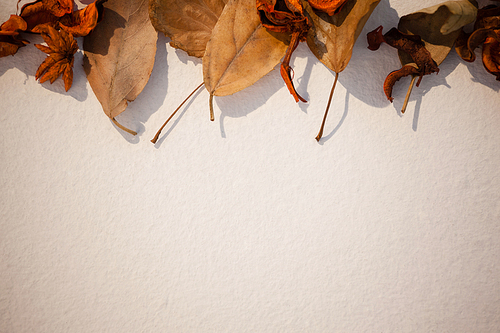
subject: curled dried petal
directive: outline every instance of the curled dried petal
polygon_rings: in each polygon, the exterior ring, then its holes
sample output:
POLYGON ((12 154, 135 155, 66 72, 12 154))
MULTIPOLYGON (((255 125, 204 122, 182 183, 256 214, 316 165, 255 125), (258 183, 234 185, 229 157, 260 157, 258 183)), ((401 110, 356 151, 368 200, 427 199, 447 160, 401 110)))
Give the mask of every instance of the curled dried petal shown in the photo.
POLYGON ((80 10, 76 11, 69 15, 64 16, 59 23, 60 27, 62 29, 76 37, 82 37, 87 35, 94 29, 98 22, 99 16, 99 12, 96 3, 92 3, 84 8, 80 10))
POLYGON ((500 39, 493 29, 481 28, 476 30, 472 34, 468 35, 463 32, 462 33, 457 40, 455 47, 456 50, 459 55, 464 61, 471 62, 475 61, 476 57, 474 51, 478 46, 484 43, 487 38, 495 39, 500 40, 500 39))
POLYGON ((381 44, 385 41, 384 39, 384 35, 382 34, 383 26, 379 26, 379 27, 367 34, 368 48, 369 49, 373 51, 374 51, 378 50, 381 44))
POLYGON ((392 72, 387 76, 384 82, 384 91, 387 98, 392 104, 393 101, 392 92, 394 84, 400 79, 409 75, 418 75, 420 74, 418 69, 411 65, 408 65, 404 66, 400 69, 392 72))
POLYGON ((484 43, 483 46, 482 58, 485 69, 490 73, 496 76, 496 80, 500 80, 500 30, 496 30, 497 38, 488 37, 484 43))
POLYGON ((341 10, 343 6, 347 1, 348 0, 308 0, 308 2, 311 6, 312 7, 318 10, 326 13, 327 15, 332 16, 336 14, 341 10))

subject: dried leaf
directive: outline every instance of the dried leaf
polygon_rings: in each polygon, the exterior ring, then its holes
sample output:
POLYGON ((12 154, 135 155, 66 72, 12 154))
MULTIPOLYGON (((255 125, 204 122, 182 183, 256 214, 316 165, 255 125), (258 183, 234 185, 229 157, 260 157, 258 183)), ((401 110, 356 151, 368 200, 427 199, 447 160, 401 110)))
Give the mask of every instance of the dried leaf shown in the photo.
MULTIPOLYGON (((461 31, 462 27, 470 23, 474 22, 477 14, 477 6, 466 0, 459 1, 448 1, 438 5, 423 9, 417 12, 401 17, 397 28, 403 33, 410 34, 419 35, 425 44, 425 48, 431 53, 433 59, 438 65, 442 63, 450 51, 461 31)), ((400 51, 399 55, 403 65, 413 62, 410 56, 406 53, 400 51)))
POLYGON ((483 46, 482 58, 485 69, 490 73, 496 76, 496 80, 500 81, 500 28, 499 30, 495 30, 496 34, 496 38, 488 37, 484 43, 483 46))
POLYGON ((474 26, 474 30, 470 35, 462 31, 457 41, 455 48, 457 52, 465 61, 472 62, 475 60, 475 56, 474 49, 483 43, 482 59, 485 69, 490 73, 496 76, 497 80, 500 80, 500 6, 490 5, 478 10, 477 19, 474 26))
POLYGON ((367 20, 380 1, 381 0, 358 0, 356 1, 347 1, 338 14, 330 16, 325 13, 315 11, 308 5, 305 6, 306 10, 312 19, 313 25, 309 32, 307 40, 309 47, 315 56, 324 64, 333 71, 337 73, 342 72, 348 64, 352 54, 352 49, 367 20))
POLYGON ((84 48, 85 52, 84 67, 89 82, 106 115, 112 119, 125 110, 129 101, 133 101, 141 92, 149 79, 154 63, 156 48, 157 33, 151 24, 149 18, 147 2, 139 0, 110 0, 104 5, 105 13, 102 20, 90 34, 84 38, 84 48))
POLYGON ((184 50, 191 56, 202 57, 205 52, 206 45, 219 18, 227 1, 228 0, 149 0, 149 13, 151 22, 157 31, 161 31, 167 36, 171 38, 171 46, 184 50))
POLYGON ((26 4, 21 8, 20 15, 27 23, 27 30, 37 33, 41 32, 38 26, 41 25, 47 26, 48 25, 54 27, 61 16, 72 13, 74 5, 73 0, 38 0, 34 2, 26 4))
POLYGON ((19 32, 26 30, 27 26, 26 22, 19 16, 15 15, 11 15, 9 19, 0 26, 0 57, 8 56, 9 55, 14 55, 18 51, 19 47, 25 46, 29 41, 19 38, 19 32))
POLYGON ((274 68, 283 56, 287 47, 284 37, 267 31, 262 25, 255 4, 255 0, 231 0, 226 6, 213 31, 212 37, 208 43, 203 62, 204 84, 211 95, 222 96, 233 94, 251 85, 274 68))
POLYGON ((74 55, 78 49, 77 43, 73 36, 62 30, 59 32, 50 26, 47 26, 42 29, 41 35, 48 46, 48 47, 38 44, 34 44, 38 49, 48 54, 48 56, 42 63, 36 72, 35 79, 40 79, 40 83, 50 80, 51 85, 62 73, 65 86, 65 90, 68 91, 72 84, 73 75, 72 70, 74 59, 74 55))
POLYGON ((70 33, 76 37, 82 37, 88 35, 95 27, 100 19, 102 19, 103 5, 107 0, 99 0, 95 2, 90 4, 84 8, 66 15, 59 20, 59 24, 60 28, 70 33))

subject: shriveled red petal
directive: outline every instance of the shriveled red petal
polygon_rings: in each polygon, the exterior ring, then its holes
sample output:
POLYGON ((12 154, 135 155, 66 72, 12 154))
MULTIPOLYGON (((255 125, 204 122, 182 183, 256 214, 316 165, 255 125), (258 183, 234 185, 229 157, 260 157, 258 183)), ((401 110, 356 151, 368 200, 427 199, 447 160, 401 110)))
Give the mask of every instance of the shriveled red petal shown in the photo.
MULTIPOLYGON (((500 81, 500 41, 499 43, 500 38, 496 39, 488 37, 484 43, 483 46, 482 58, 485 69, 490 73, 496 76, 496 79, 500 81)), ((497 36, 500 37, 500 30, 496 30, 497 36)))
POLYGON ((467 36, 466 34, 462 32, 462 35, 460 35, 456 42, 455 48, 460 57, 465 61, 470 62, 475 61, 476 57, 474 51, 477 47, 485 42, 488 38, 495 39, 500 39, 493 29, 481 28, 476 30, 467 37, 465 44, 463 38, 467 36))
POLYGON ((392 72, 387 76, 384 82, 384 91, 387 98, 392 104, 393 101, 392 92, 394 84, 400 79, 409 75, 416 75, 420 74, 418 69, 413 66, 409 65, 405 65, 407 66, 404 66, 400 69, 392 72))
POLYGON ((320 11, 324 12, 330 16, 332 16, 336 14, 341 10, 343 6, 347 1, 348 0, 308 0, 308 2, 311 6, 312 7, 320 11))
POLYGON ((292 70, 289 64, 290 59, 293 52, 298 45, 300 37, 300 32, 292 33, 292 38, 290 44, 287 49, 285 56, 281 64, 280 68, 280 72, 283 79, 289 91, 294 98, 297 103, 300 99, 301 102, 308 102, 298 94, 295 89, 292 81, 291 72, 292 70))
POLYGON ((63 78, 65 86, 65 91, 68 91, 72 85, 73 77, 73 73, 72 69, 74 61, 74 57, 71 61, 72 62, 67 63, 64 69, 63 76, 63 78))
POLYGON ((379 27, 367 34, 368 48, 369 49, 373 51, 374 51, 378 50, 381 44, 385 41, 384 39, 384 35, 382 34, 383 26, 379 26, 379 27))
POLYGON ((61 17, 72 12, 74 7, 74 3, 73 0, 42 0, 46 9, 48 10, 54 15, 58 17, 61 17))
POLYGON ((24 43, 21 42, 16 40, 11 36, 0 36, 0 57, 4 57, 9 55, 13 55, 17 52, 20 47, 24 46, 24 43))
POLYGON ((39 67, 35 75, 35 80, 36 80, 42 76, 45 72, 49 68, 55 64, 63 59, 63 56, 59 54, 52 54, 52 55, 46 58, 39 67))
POLYGON ((35 48, 36 47, 40 50, 45 53, 50 54, 54 53, 54 51, 48 47, 40 44, 35 44, 35 48))
POLYGON ((98 10, 94 2, 86 7, 71 14, 63 17, 60 22, 60 27, 64 30, 70 33, 76 37, 82 37, 87 35, 94 29, 97 24, 99 16, 98 10))
POLYGON ((0 26, 0 30, 5 32, 9 31, 13 32, 20 31, 25 31, 27 28, 27 24, 25 20, 21 17, 17 15, 11 15, 9 19, 0 26))

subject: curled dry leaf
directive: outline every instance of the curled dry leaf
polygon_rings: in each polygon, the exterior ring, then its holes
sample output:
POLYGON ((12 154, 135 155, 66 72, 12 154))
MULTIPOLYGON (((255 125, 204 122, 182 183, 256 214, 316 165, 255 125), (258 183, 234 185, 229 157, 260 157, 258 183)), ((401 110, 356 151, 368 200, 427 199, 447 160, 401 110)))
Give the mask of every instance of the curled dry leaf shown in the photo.
MULTIPOLYGON (((388 99, 392 102, 392 87, 396 81, 405 76, 412 75, 413 77, 401 112, 404 113, 408 99, 416 77, 420 77, 417 86, 424 75, 440 71, 437 66, 443 62, 458 37, 463 26, 474 21, 477 13, 477 3, 473 0, 461 0, 459 1, 448 1, 438 5, 423 9, 417 12, 401 17, 397 29, 392 29, 384 37, 385 41, 392 46, 398 48, 398 52, 403 68, 389 74, 384 83, 384 91, 388 99)), ((368 38, 370 43, 381 38, 373 36, 382 32, 375 30, 370 33, 368 38)))
POLYGON ((480 9, 478 12, 474 30, 470 35, 462 31, 457 41, 455 48, 457 52, 465 61, 472 62, 476 59, 474 51, 479 45, 483 44, 482 57, 483 65, 488 72, 496 76, 496 80, 500 80, 500 6, 491 5, 480 9))
POLYGON ((50 25, 54 26, 61 16, 72 13, 74 5, 73 0, 38 0, 34 2, 26 4, 21 8, 20 15, 27 23, 27 30, 32 32, 39 33, 41 32, 37 26, 42 25, 50 25))
POLYGON ((84 38, 84 68, 89 82, 106 115, 112 119, 119 127, 133 134, 135 133, 118 124, 114 118, 125 110, 129 101, 133 101, 141 92, 149 79, 154 63, 156 48, 157 33, 150 22, 147 3, 140 0, 110 0, 104 5, 105 13, 102 20, 90 34, 84 38))
POLYGON ((97 0, 84 8, 66 15, 61 18, 59 22, 59 27, 67 32, 71 33, 74 37, 82 37, 88 35, 96 26, 98 22, 102 19, 103 9, 104 9, 103 4, 108 0, 97 0))
POLYGON ((27 26, 26 22, 19 16, 15 15, 11 15, 9 19, 0 26, 0 57, 8 56, 9 55, 14 55, 18 51, 19 47, 24 46, 30 42, 23 39, 19 38, 19 32, 26 30, 27 26))
POLYGON ((227 0, 149 0, 149 13, 151 22, 157 31, 161 31, 167 36, 171 38, 171 46, 184 50, 190 55, 201 58, 205 52, 206 45, 218 20, 223 10, 227 0))
POLYGON ((40 79, 40 83, 50 80, 51 85, 62 73, 65 86, 65 90, 68 91, 72 84, 73 76, 73 71, 74 55, 78 49, 77 43, 73 36, 62 30, 58 32, 57 30, 50 26, 42 27, 41 35, 48 46, 46 46, 39 44, 34 44, 38 49, 48 54, 48 56, 42 63, 36 72, 35 79, 40 79))
POLYGON ((212 37, 208 43, 203 60, 203 70, 205 87, 211 95, 221 96, 229 95, 239 91, 251 85, 274 68, 279 63, 287 48, 286 37, 268 31, 262 26, 255 5, 255 0, 230 0, 224 9, 213 31, 212 37))

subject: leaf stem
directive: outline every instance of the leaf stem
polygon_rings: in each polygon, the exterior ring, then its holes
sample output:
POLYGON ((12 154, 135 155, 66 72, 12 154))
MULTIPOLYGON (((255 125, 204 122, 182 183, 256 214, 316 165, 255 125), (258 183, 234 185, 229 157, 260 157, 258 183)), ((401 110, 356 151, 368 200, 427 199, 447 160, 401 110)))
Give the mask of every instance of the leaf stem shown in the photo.
POLYGON ((214 121, 214 116, 213 103, 213 99, 214 95, 212 94, 210 94, 209 101, 210 117, 210 121, 214 121))
POLYGON ((177 108, 165 122, 158 131, 154 137, 151 141, 154 145, 156 143, 162 130, 177 112, 185 103, 198 89, 202 87, 204 83, 201 83, 199 86, 194 89, 191 93, 177 108))
POLYGON ((137 136, 137 132, 134 131, 125 127, 119 123, 117 121, 114 117, 110 119, 112 120, 112 122, 118 127, 123 130, 135 136, 136 134, 137 136))
POLYGON ((416 75, 412 75, 412 79, 406 95, 401 111, 402 114, 404 114, 406 110, 409 100, 414 84, 415 81, 418 76, 416 75))
POLYGON ((337 82, 339 74, 340 73, 336 73, 336 74, 333 86, 332 87, 327 105, 322 123, 320 129, 320 130, 316 138, 317 141, 319 142, 322 137, 324 128, 324 126, 326 122, 327 115, 329 110, 333 95, 337 82))

